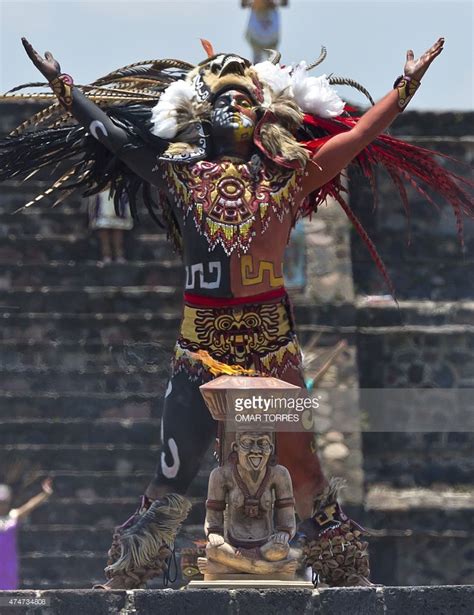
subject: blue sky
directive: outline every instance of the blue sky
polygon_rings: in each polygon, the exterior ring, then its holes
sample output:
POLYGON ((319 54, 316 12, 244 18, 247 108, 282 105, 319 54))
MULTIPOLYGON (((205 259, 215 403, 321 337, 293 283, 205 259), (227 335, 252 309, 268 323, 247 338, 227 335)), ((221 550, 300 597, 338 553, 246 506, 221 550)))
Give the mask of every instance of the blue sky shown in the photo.
MULTIPOLYGON (((140 60, 174 57, 198 63, 205 56, 199 42, 200 37, 209 38, 217 51, 233 51, 249 57, 251 52, 243 36, 249 12, 240 8, 240 0, 199 0, 107 1, 77 0, 46 1, 0 0, 0 92, 18 84, 41 78, 24 53, 19 39, 24 34, 41 53, 49 49, 60 62, 62 70, 71 74, 77 83, 87 83, 115 68, 140 60)), ((410 105, 410 109, 461 110, 473 109, 474 103, 473 64, 473 2, 436 0, 424 2, 414 0, 357 2, 352 1, 289 0, 290 8, 281 9, 283 62, 288 63, 316 58, 322 43, 328 48, 328 58, 313 74, 325 72, 352 77, 366 86, 374 98, 380 98, 390 89, 395 78, 402 72, 406 51, 410 46, 418 56, 442 34, 446 39, 445 49, 425 77, 422 87, 410 105)), ((362 104, 365 99, 355 91, 340 87, 340 94, 362 104)))

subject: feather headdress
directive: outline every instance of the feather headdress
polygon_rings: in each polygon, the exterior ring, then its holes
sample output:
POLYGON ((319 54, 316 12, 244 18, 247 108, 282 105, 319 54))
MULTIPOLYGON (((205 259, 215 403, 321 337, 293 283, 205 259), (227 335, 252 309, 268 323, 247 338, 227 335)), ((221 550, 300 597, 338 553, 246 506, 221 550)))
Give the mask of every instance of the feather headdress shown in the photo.
MULTIPOLYGON (((215 54, 211 44, 203 40, 207 58, 196 66, 174 59, 144 61, 122 67, 86 86, 77 86, 129 133, 130 147, 146 145, 156 149, 158 160, 186 164, 212 156, 212 142, 206 127, 215 97, 227 89, 245 90, 254 102, 258 119, 254 135, 255 150, 274 163, 289 168, 304 167, 313 153, 331 138, 354 127, 358 119, 334 89, 333 85, 348 85, 360 91, 374 104, 366 89, 353 80, 330 75, 309 76, 308 72, 320 64, 327 56, 324 46, 318 59, 310 65, 302 62, 294 66, 282 66, 279 52, 271 52, 269 59, 256 65, 235 54, 215 54)), ((49 84, 31 83, 11 90, 0 101, 25 100, 49 101, 49 105, 24 122, 0 142, 0 181, 16 177, 29 177, 42 169, 62 169, 54 178, 51 187, 28 204, 36 203, 45 196, 60 192, 59 201, 78 188, 89 195, 111 185, 118 201, 123 190, 127 192, 133 215, 137 217, 136 195, 140 189, 151 215, 167 228, 176 246, 180 249, 180 231, 170 207, 164 201, 157 205, 152 198, 150 186, 113 155, 60 107, 52 94, 18 94, 22 88, 49 84)), ((374 172, 379 165, 388 171, 408 211, 408 203, 404 182, 410 183, 431 202, 430 192, 439 194, 451 204, 462 237, 462 214, 473 215, 474 205, 469 190, 474 183, 449 171, 436 160, 442 154, 381 134, 350 163, 358 166, 374 187, 374 172)), ((376 249, 353 211, 344 199, 344 188, 339 175, 309 196, 300 213, 308 216, 330 195, 338 201, 367 246, 376 264, 393 290, 390 280, 376 249)))

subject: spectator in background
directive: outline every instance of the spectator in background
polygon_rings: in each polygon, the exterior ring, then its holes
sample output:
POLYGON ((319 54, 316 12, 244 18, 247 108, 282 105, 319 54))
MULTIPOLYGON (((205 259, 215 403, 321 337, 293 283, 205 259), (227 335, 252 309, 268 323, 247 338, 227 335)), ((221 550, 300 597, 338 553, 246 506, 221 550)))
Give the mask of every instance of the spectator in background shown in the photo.
POLYGON ((89 198, 89 227, 94 230, 97 230, 99 235, 102 261, 109 264, 113 259, 117 262, 121 263, 125 262, 124 247, 124 231, 130 231, 133 227, 133 220, 130 211, 129 204, 125 195, 122 195, 118 203, 118 211, 116 211, 114 200, 111 196, 108 189, 89 198))
POLYGON ((51 496, 53 492, 52 485, 52 481, 49 477, 42 482, 42 492, 32 498, 17 509, 11 508, 12 494, 10 487, 4 484, 0 486, 0 590, 13 590, 18 588, 19 581, 18 572, 18 559, 16 533, 19 521, 51 496))
POLYGON ((241 0, 241 4, 243 8, 251 7, 251 11, 248 25, 246 33, 246 38, 253 50, 253 64, 260 62, 266 58, 265 49, 278 49, 280 33, 280 18, 278 10, 278 6, 288 6, 288 0, 241 0))

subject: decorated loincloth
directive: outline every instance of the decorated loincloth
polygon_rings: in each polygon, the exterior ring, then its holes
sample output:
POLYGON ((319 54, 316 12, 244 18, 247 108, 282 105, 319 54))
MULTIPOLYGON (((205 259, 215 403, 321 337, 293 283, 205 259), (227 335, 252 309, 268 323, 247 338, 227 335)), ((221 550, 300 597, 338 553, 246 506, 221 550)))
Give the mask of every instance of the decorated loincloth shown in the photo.
POLYGON ((172 362, 172 375, 183 370, 193 379, 211 380, 212 376, 206 367, 190 354, 202 350, 208 352, 211 357, 225 364, 255 370, 260 373, 277 377, 282 377, 288 369, 302 371, 301 353, 294 329, 288 297, 283 288, 279 291, 241 299, 227 300, 217 300, 185 294, 185 302, 183 319, 172 362))

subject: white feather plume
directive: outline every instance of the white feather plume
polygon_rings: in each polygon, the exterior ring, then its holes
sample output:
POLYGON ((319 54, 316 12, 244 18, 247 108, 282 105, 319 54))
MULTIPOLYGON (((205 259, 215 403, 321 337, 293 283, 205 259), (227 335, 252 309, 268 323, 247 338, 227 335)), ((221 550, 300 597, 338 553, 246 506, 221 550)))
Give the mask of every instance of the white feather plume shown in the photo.
MULTIPOLYGON (((326 75, 322 75, 318 77, 309 77, 306 70, 307 66, 304 60, 294 67, 288 66, 284 68, 269 61, 265 61, 255 65, 254 68, 261 83, 270 88, 275 97, 286 91, 294 97, 295 101, 303 111, 322 117, 333 117, 338 116, 344 111, 344 104, 334 88, 332 88, 326 75)), ((272 102, 266 98, 267 107, 272 102)))
POLYGON ((184 80, 177 80, 168 86, 168 87, 161 95, 159 101, 152 110, 152 114, 151 121, 153 125, 152 132, 155 136, 165 139, 170 139, 176 136, 178 130, 177 117, 177 109, 181 106, 189 102, 193 99, 195 93, 191 84, 184 80))
POLYGON ((291 77, 291 85, 292 93, 296 102, 303 111, 309 113, 322 117, 333 117, 338 116, 344 111, 344 103, 339 96, 334 88, 332 88, 326 75, 322 75, 318 77, 307 77, 306 62, 300 62, 293 70, 291 77))
POLYGON ((271 89, 275 95, 278 95, 291 86, 291 77, 290 79, 291 66, 281 68, 280 65, 275 65, 269 61, 265 61, 260 63, 255 64, 254 68, 257 73, 259 80, 266 85, 271 88, 271 89))

